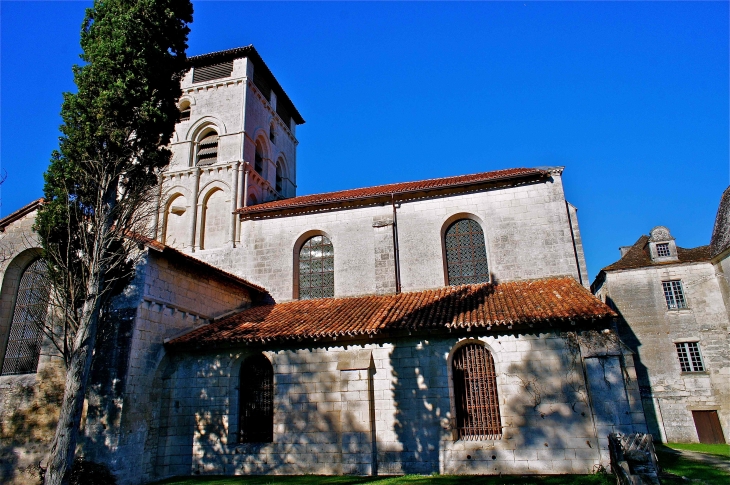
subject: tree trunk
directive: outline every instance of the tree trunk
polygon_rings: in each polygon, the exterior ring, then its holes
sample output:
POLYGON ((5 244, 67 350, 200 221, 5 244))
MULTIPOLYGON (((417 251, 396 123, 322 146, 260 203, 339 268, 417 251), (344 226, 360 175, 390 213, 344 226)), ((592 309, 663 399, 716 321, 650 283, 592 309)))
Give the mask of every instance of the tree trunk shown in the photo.
POLYGON ((45 485, 65 485, 69 483, 71 469, 73 464, 86 389, 91 366, 99 319, 99 308, 96 301, 88 301, 84 308, 83 324, 75 343, 75 350, 66 373, 64 395, 45 478, 45 485))

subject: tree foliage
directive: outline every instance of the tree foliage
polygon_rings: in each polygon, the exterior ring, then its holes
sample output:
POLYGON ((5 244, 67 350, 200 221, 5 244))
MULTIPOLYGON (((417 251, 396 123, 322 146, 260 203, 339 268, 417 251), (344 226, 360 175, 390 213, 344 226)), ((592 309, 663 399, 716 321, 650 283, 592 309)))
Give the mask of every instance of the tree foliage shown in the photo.
POLYGON ((46 327, 46 333, 61 352, 67 365, 66 387, 58 426, 45 483, 60 483, 67 480, 73 457, 84 394, 98 325, 103 322, 103 310, 111 295, 132 276, 138 242, 150 227, 149 215, 156 209, 152 203, 159 173, 169 162, 171 154, 167 147, 179 115, 177 102, 181 94, 180 81, 187 68, 185 52, 193 8, 188 0, 96 0, 93 8, 87 10, 81 32, 82 64, 73 67, 77 93, 64 93, 60 144, 45 175, 44 204, 37 216, 35 228, 40 238, 54 291, 52 297, 54 322, 46 327))

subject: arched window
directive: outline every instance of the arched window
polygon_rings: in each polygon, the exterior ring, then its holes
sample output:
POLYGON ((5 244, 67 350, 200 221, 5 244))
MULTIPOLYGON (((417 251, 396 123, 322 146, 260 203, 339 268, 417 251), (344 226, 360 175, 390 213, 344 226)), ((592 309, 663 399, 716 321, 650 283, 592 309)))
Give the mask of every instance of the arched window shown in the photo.
POLYGON ((254 169, 259 175, 263 176, 263 149, 260 142, 257 140, 255 147, 255 160, 254 169))
POLYGON ((275 124, 272 122, 270 126, 269 134, 269 138, 272 143, 275 143, 276 135, 275 124))
POLYGON ((448 285, 472 284, 489 282, 490 278, 487 261, 484 234, 480 226, 476 221, 469 219, 460 219, 451 224, 445 232, 445 242, 448 278, 448 285))
POLYGON ((206 132, 205 132, 198 143, 197 148, 196 157, 198 166, 210 165, 216 163, 218 158, 218 145, 219 139, 218 135, 215 131, 211 130, 206 132))
POLYGON ((283 184, 283 179, 282 166, 281 161, 277 161, 276 168, 276 191, 280 193, 281 195, 283 184))
POLYGON ((470 343, 459 348, 454 354, 452 367, 458 438, 467 440, 496 439, 501 439, 501 423, 494 362, 491 353, 484 345, 477 343, 470 343))
POLYGON ((273 399, 274 395, 273 374, 273 368, 270 361, 262 353, 246 358, 241 367, 239 393, 240 400, 239 423, 239 442, 247 443, 273 442, 273 399))
POLYGON ((191 106, 189 101, 183 101, 180 105, 180 121, 186 121, 190 120, 191 112, 191 106))
POLYGON ((302 246, 299 252, 299 298, 303 300, 308 299, 334 297, 334 251, 332 243, 326 236, 318 235, 307 240, 302 246))
POLYGON ((42 259, 37 259, 26 268, 21 277, 16 299, 12 322, 6 348, 2 371, 2 375, 36 373, 43 333, 42 326, 45 322, 50 290, 46 273, 46 265, 42 259))

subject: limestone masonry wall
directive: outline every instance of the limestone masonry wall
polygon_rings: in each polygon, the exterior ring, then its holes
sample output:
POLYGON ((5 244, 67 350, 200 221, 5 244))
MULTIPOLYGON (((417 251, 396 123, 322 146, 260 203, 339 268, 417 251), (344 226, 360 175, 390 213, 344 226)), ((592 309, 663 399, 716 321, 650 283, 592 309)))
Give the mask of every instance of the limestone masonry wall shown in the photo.
POLYGON ((258 350, 251 349, 189 355, 172 363, 163 380, 157 460, 158 477, 194 474, 353 474, 450 473, 483 474, 516 473, 589 473, 599 464, 607 465, 606 432, 643 430, 638 392, 624 387, 622 372, 634 373, 632 368, 622 369, 620 357, 600 356, 608 363, 609 373, 588 372, 591 390, 584 381, 580 353, 565 334, 545 333, 537 334, 479 336, 494 355, 503 435, 500 439, 477 441, 456 440, 449 357, 457 345, 471 340, 456 338, 406 338, 394 341, 285 348, 264 351, 274 368, 274 443, 238 444, 238 387, 241 362, 258 350), (606 409, 591 410, 589 392, 609 401, 606 409), (360 360, 369 363, 358 366, 342 364, 360 360), (606 378, 615 387, 606 390, 606 378), (630 404, 625 396, 634 396, 630 404))

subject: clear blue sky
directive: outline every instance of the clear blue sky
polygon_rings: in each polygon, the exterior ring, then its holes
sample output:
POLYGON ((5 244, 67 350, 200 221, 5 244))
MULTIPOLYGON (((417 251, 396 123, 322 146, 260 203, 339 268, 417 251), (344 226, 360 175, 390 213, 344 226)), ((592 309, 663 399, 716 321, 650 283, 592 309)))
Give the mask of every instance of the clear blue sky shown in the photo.
MULTIPOLYGON (((631 244, 655 225, 668 225, 683 248, 708 244, 720 195, 729 182, 728 129, 728 3, 595 2, 535 3, 345 3, 195 2, 189 55, 254 44, 308 123, 298 128, 298 194, 302 194, 522 166, 563 165, 567 199, 577 207, 591 278, 604 266, 618 259, 618 246, 631 244)), ((79 30, 87 2, 5 2, 1 2, 1 156, 8 178, 2 189, 2 216, 42 195, 42 174, 57 143, 61 92, 74 89, 70 66, 77 61, 79 30)))

